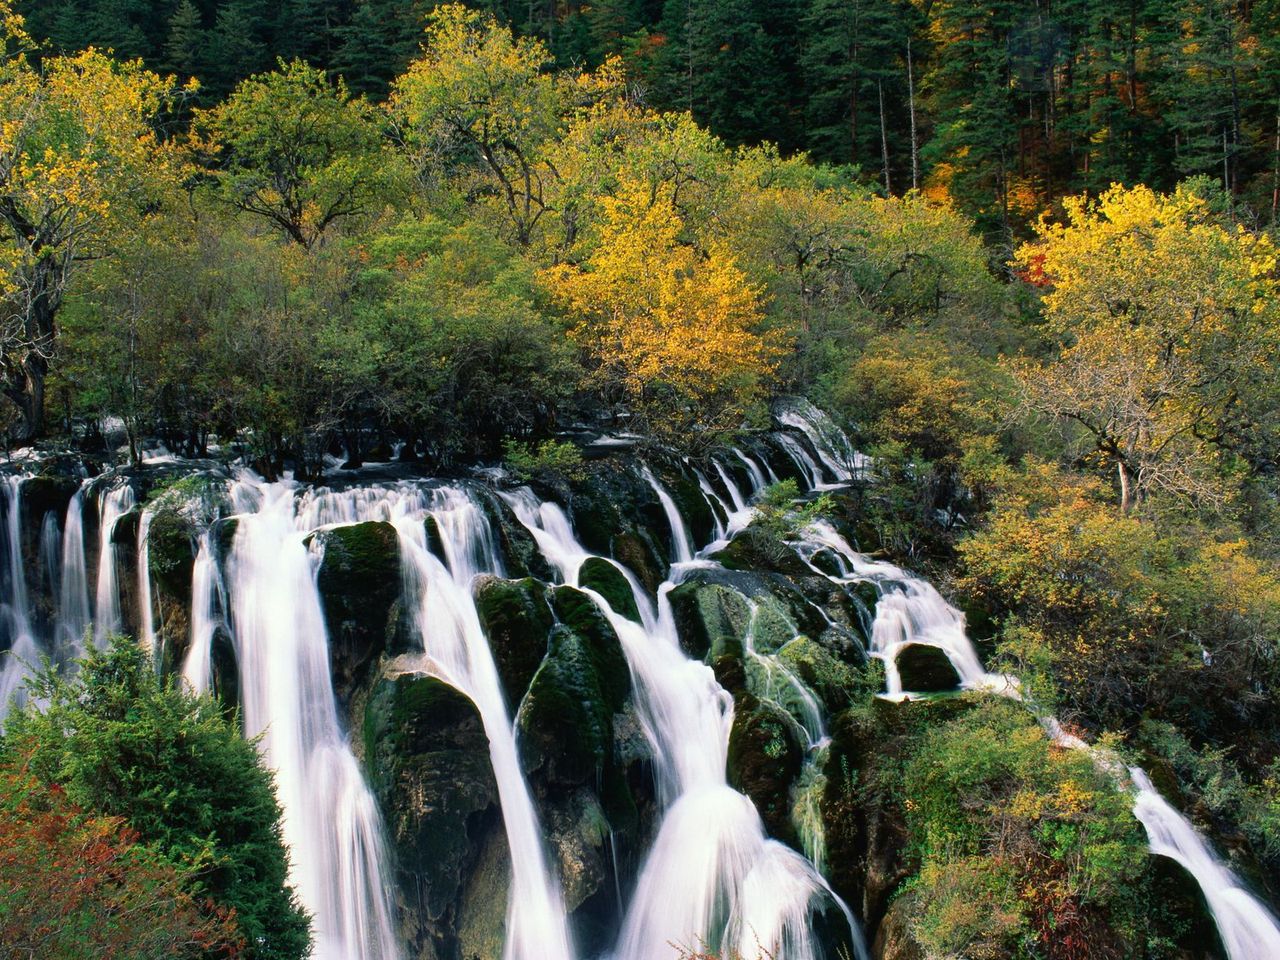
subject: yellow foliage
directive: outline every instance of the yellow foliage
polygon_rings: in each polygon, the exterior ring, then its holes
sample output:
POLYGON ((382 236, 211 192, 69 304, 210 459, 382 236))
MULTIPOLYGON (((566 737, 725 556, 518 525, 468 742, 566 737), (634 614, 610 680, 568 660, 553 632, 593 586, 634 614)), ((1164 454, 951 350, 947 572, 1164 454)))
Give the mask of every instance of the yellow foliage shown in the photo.
POLYGON ((704 253, 681 241, 683 223, 669 197, 652 195, 647 185, 629 178, 621 183, 617 195, 601 198, 603 217, 598 244, 582 266, 562 264, 543 271, 542 278, 549 292, 575 319, 570 335, 597 361, 600 378, 617 384, 640 413, 650 418, 652 427, 679 435, 695 422, 705 426, 708 434, 737 427, 773 370, 780 349, 774 339, 756 333, 761 317, 760 293, 721 244, 704 253))

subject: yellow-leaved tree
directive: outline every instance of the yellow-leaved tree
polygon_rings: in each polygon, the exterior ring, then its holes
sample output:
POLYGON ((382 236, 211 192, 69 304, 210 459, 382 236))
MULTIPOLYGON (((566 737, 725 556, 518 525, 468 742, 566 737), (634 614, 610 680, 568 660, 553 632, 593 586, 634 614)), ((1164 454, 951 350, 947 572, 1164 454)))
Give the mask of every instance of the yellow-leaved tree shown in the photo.
POLYGON ((13 432, 22 439, 41 435, 44 425, 44 384, 56 348, 58 316, 68 285, 80 263, 110 255, 123 231, 139 228, 166 190, 178 182, 183 167, 177 150, 158 136, 153 122, 175 94, 175 83, 144 69, 140 62, 120 63, 93 49, 75 55, 45 59, 37 70, 26 57, 33 48, 20 19, 5 0, 0 0, 0 309, 0 365, 4 394, 16 404, 22 421, 13 432))
POLYGON ((1212 506, 1226 500, 1232 486, 1225 481, 1235 458, 1271 457, 1258 443, 1276 431, 1261 429, 1277 403, 1273 371, 1280 349, 1276 248, 1268 237, 1222 222, 1195 184, 1164 196, 1144 187, 1113 187, 1096 200, 1067 198, 1065 222, 1039 224, 1037 240, 1020 248, 1017 259, 1025 277, 1042 290, 1045 319, 1058 348, 1047 363, 1012 363, 1026 408, 1063 424, 1079 455, 1092 458, 1116 475, 1121 506, 1126 511, 1155 491, 1212 506))
POLYGON ((606 393, 623 396, 646 430, 687 447, 704 446, 741 425, 772 376, 780 349, 774 337, 758 331, 762 320, 761 294, 724 247, 714 242, 705 252, 683 240, 684 226, 669 195, 651 190, 650 184, 624 177, 615 195, 603 197, 598 240, 581 265, 560 264, 542 271, 542 278, 552 297, 568 310, 574 321, 571 334, 594 361, 595 377, 606 393))

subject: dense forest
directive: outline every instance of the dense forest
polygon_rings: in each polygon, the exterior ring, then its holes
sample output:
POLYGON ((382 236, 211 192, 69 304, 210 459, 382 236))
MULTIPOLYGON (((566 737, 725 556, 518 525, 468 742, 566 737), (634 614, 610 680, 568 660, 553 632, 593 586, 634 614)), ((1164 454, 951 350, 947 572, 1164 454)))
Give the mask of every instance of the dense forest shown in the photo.
MULTIPOLYGON (((964 615, 988 670, 1017 675, 1021 699, 1083 741, 1159 771, 1162 786, 1271 903, 1280 888, 1280 256, 1274 231, 1280 194, 1280 6, 1268 0, 1075 0, 1063 3, 877 0, 607 0, 590 3, 267 0, 0 0, 0 354, 5 442, 16 457, 76 449, 136 469, 158 448, 184 458, 237 458, 267 480, 311 481, 390 459, 445 476, 493 463, 548 490, 579 490, 592 474, 574 438, 596 427, 710 473, 728 449, 770 427, 770 401, 799 394, 829 413, 866 457, 863 483, 795 509, 796 485, 774 484, 750 526, 765 567, 788 574, 773 548, 819 517, 841 526, 864 553, 925 573, 964 615)), ((239 750, 220 711, 159 684, 122 645, 94 656, 71 688, 53 676, 0 740, 0 878, 29 893, 0 898, 0 944, 26 943, 14 932, 79 918, 62 956, 301 956, 307 944, 287 888, 267 774, 239 750), (207 742, 208 767, 188 793, 236 777, 255 836, 234 849, 263 861, 258 887, 229 867, 202 794, 198 834, 113 788, 133 721, 207 742), (91 843, 116 870, 56 920, 22 913, 91 843), (174 941, 111 954, 168 909, 174 941), (128 913, 138 895, 143 922, 91 936, 96 917, 128 913)), ((1085 754, 1053 748, 1023 704, 977 695, 924 721, 889 717, 865 681, 841 681, 841 737, 885 749, 847 769, 838 810, 894 810, 907 866, 894 885, 912 950, 881 957, 1194 958, 1184 921, 1169 916, 1124 793, 1085 754)), ((165 765, 141 795, 178 789, 165 765)))
MULTIPOLYGON (((476 5, 522 36, 537 37, 559 69, 592 69, 617 56, 628 79, 655 110, 685 111, 731 146, 775 143, 784 154, 802 150, 821 163, 853 166, 862 179, 894 194, 916 189, 953 198, 992 243, 1006 243, 1062 195, 1105 190, 1115 180, 1166 189, 1187 175, 1217 178, 1258 220, 1274 222, 1280 186, 1280 12, 1273 3, 1164 0, 981 3, 974 0, 601 0, 597 3, 488 0, 476 5)), ((406 0, 293 0, 281 4, 252 0, 55 0, 17 3, 32 32, 59 54, 95 46, 173 74, 200 78, 203 103, 220 101, 243 79, 294 57, 344 79, 351 90, 380 102, 417 52, 426 3, 406 0)))

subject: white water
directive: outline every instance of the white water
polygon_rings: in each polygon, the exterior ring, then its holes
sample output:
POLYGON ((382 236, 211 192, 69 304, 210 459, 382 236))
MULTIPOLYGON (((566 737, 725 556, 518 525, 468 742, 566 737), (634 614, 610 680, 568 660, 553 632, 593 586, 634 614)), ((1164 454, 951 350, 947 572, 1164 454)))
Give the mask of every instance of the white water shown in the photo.
MULTIPOLYGON (((671 579, 660 588, 656 606, 629 570, 615 564, 629 581, 642 621, 638 624, 614 611, 601 595, 585 590, 614 626, 629 664, 642 725, 651 746, 658 797, 664 813, 657 838, 647 856, 613 956, 615 960, 670 960, 674 944, 756 956, 761 946, 776 960, 816 960, 819 951, 812 934, 812 912, 819 900, 838 903, 853 934, 858 958, 867 957, 856 922, 808 861, 768 836, 751 801, 728 786, 725 773, 734 702, 705 663, 687 658, 680 646, 667 594, 687 573, 708 560, 674 564, 671 579)), ((505 497, 564 582, 577 587, 580 567, 590 555, 575 538, 567 518, 556 504, 539 502, 528 489, 505 497)), ((676 543, 689 543, 682 519, 662 485, 646 469, 645 474, 663 505, 676 543)), ((677 554, 692 556, 691 546, 677 554)))
POLYGON ((855 450, 843 432, 830 419, 827 415, 807 401, 800 398, 791 398, 777 414, 778 421, 782 424, 799 430, 806 435, 821 461, 837 482, 848 481, 865 468, 866 458, 855 450))
POLYGON ((511 858, 511 879, 503 957, 507 960, 569 960, 574 957, 559 885, 548 868, 540 826, 519 762, 514 730, 493 657, 479 620, 472 591, 475 578, 481 573, 504 574, 498 547, 483 513, 462 490, 444 488, 436 491, 430 514, 438 527, 448 566, 428 550, 422 511, 400 512, 391 519, 399 535, 405 599, 423 650, 423 671, 436 675, 468 696, 476 705, 489 740, 490 757, 498 790, 511 858))
POLYGON ((152 519, 152 511, 144 509, 140 517, 137 538, 137 565, 139 620, 139 642, 146 651, 154 656, 156 652, 156 640, 149 557, 149 532, 152 519))
POLYGON ((330 675, 327 637, 315 576, 316 556, 303 544, 310 527, 300 514, 294 486, 285 483, 267 484, 243 475, 231 488, 233 506, 241 514, 227 568, 228 588, 246 734, 263 737, 261 747, 269 766, 276 771, 277 792, 283 811, 283 834, 291 852, 290 879, 313 920, 314 960, 394 960, 400 955, 387 892, 380 816, 338 722, 330 675))
POLYGON ((692 561, 694 552, 692 541, 678 509, 669 493, 657 480, 646 465, 640 471, 657 496, 663 508, 671 530, 673 544, 674 558, 677 563, 687 563, 692 561))
POLYGON ((1272 960, 1280 956, 1280 929, 1274 916, 1244 888, 1238 877, 1221 862, 1195 828, 1156 791, 1145 771, 1133 766, 1129 771, 1136 790, 1134 813, 1146 830, 1153 853, 1171 858, 1187 870, 1200 886, 1216 923, 1228 957, 1232 960, 1272 960))
POLYGON ((108 638, 120 632, 122 620, 118 579, 118 547, 112 541, 117 523, 135 504, 136 498, 133 489, 127 484, 121 484, 101 493, 99 499, 99 548, 94 626, 94 642, 100 648, 105 646, 108 638))
POLYGON ((59 587, 57 595, 57 620, 54 631, 55 650, 60 660, 74 659, 83 655, 86 633, 91 623, 91 615, 83 525, 84 485, 73 496, 67 507, 64 523, 59 587))
POLYGON ((212 645, 217 627, 222 624, 222 612, 225 606, 220 573, 213 551, 210 531, 206 531, 200 538, 192 573, 192 592, 191 625, 189 643, 180 673, 185 685, 196 693, 208 693, 212 687, 212 645))
POLYGON ((10 646, 0 662, 0 720, 4 716, 13 701, 21 702, 23 684, 31 669, 37 666, 40 653, 31 623, 26 577, 21 548, 21 489, 24 478, 20 476, 5 476, 3 480, 3 493, 6 516, 5 540, 9 595, 5 604, 0 609, 10 646))

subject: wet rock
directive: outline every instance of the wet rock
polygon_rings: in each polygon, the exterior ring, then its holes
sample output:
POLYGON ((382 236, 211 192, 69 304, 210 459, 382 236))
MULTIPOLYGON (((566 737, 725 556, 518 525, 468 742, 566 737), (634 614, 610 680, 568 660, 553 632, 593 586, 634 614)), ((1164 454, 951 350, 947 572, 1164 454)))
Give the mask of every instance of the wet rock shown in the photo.
POLYGON ((614 611, 638 623, 641 619, 631 586, 621 572, 610 562, 598 557, 591 557, 583 563, 579 573, 578 581, 582 587, 590 589, 601 595, 614 611))
POLYGON ((713 662, 725 656, 741 659, 742 654, 742 640, 751 622, 751 606, 740 593, 726 586, 701 580, 689 580, 672 589, 668 596, 681 645, 690 657, 713 662))
POLYGON ((744 793, 753 801, 770 835, 792 842, 796 839, 791 821, 790 790, 802 768, 804 752, 794 720, 781 708, 771 703, 758 700, 749 693, 740 698, 735 714, 729 742, 727 771, 730 784, 744 793))
MULTIPOLYGON (((372 690, 363 711, 363 745, 370 786, 382 811, 394 856, 398 896, 420 954, 433 943, 439 956, 449 956, 460 925, 461 901, 484 884, 476 869, 484 854, 494 861, 501 855, 487 847, 494 828, 502 833, 496 786, 490 764, 487 739, 478 711, 468 698, 436 677, 402 672, 393 660, 372 690)), ((467 918, 473 940, 485 926, 473 911, 467 918)), ((490 874, 488 886, 497 886, 496 878, 490 874)), ((491 863, 492 871, 504 872, 491 863)))
POLYGON ((504 828, 500 822, 493 825, 485 835, 477 858, 466 880, 458 911, 457 930, 457 955, 465 960, 476 958, 502 958, 511 872, 510 855, 504 828))
POLYGON ((529 578, 513 580, 486 577, 479 580, 475 586, 476 606, 491 649, 508 704, 513 713, 517 710, 548 648, 548 636, 554 624, 545 586, 539 581, 529 578))
POLYGON ((896 662, 904 691, 920 693, 941 692, 957 690, 960 685, 960 677, 942 649, 924 644, 908 644, 897 653, 896 662))
POLYGON ((906 894, 896 899, 890 907, 884 919, 877 930, 872 950, 873 960, 926 960, 926 952, 915 939, 911 931, 911 921, 918 909, 911 894, 906 894))
POLYGON ((613 555, 618 561, 632 571, 651 595, 655 595, 665 576, 665 566, 653 547, 651 541, 629 532, 619 532, 612 540, 613 555))
POLYGON ((355 687, 363 681, 370 666, 385 649, 392 620, 392 609, 400 595, 400 560, 398 536, 393 525, 380 520, 318 530, 308 541, 322 550, 322 558, 317 575, 317 584, 322 601, 329 638, 331 667, 335 691, 343 702, 348 702, 355 687))
POLYGON ((613 716, 623 709, 630 691, 630 675, 618 638, 607 621, 585 594, 563 586, 553 592, 553 607, 561 622, 552 630, 548 652, 534 677, 520 709, 518 723, 522 756, 526 770, 537 771, 540 779, 554 788, 596 782, 613 756, 613 716))
POLYGON ((790 546, 756 527, 750 526, 738 534, 723 548, 712 557, 728 569, 755 572, 773 572, 793 577, 805 577, 812 572, 790 546))

